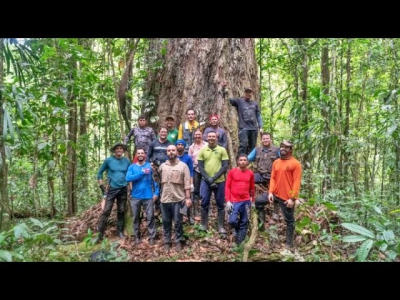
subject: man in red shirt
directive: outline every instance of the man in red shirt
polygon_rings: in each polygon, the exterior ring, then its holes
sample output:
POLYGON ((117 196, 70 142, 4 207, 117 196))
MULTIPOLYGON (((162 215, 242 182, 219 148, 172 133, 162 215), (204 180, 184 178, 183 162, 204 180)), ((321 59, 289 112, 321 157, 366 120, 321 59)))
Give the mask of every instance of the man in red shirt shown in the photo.
POLYGON ((270 184, 269 188, 268 199, 271 204, 277 202, 280 206, 287 224, 286 239, 286 248, 293 249, 293 241, 295 225, 294 211, 295 207, 295 202, 298 197, 300 188, 302 169, 300 162, 292 156, 293 146, 290 141, 285 140, 280 145, 280 150, 281 158, 274 161, 272 168, 270 184))
POLYGON ((226 182, 225 191, 226 207, 229 214, 229 224, 234 230, 234 236, 236 236, 236 242, 238 246, 243 242, 246 236, 250 214, 251 202, 254 201, 255 189, 254 178, 254 174, 251 170, 247 169, 249 163, 246 154, 241 154, 238 158, 238 167, 235 168, 229 171, 226 182))

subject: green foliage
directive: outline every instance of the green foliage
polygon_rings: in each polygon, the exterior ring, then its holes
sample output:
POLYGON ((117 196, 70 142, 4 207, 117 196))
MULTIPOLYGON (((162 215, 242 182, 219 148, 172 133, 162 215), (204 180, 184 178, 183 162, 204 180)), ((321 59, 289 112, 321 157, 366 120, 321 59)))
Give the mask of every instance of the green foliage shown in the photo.
MULTIPOLYGON (((347 229, 351 231, 360 234, 358 235, 352 235, 343 237, 343 242, 352 243, 363 242, 356 251, 357 261, 366 261, 372 249, 384 253, 387 258, 387 260, 392 261, 396 258, 399 253, 398 249, 400 242, 395 236, 393 231, 385 229, 385 226, 376 226, 376 233, 357 224, 347 223, 343 223, 342 226, 347 229)), ((390 226, 390 222, 385 224, 390 226)))

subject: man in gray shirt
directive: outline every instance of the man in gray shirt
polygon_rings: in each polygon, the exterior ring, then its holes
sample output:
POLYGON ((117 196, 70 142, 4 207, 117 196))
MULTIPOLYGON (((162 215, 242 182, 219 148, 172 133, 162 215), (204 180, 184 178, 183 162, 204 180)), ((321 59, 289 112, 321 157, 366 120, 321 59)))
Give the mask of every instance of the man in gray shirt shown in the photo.
POLYGON ((237 98, 231 98, 229 99, 232 106, 236 107, 238 113, 239 121, 239 146, 237 155, 244 154, 248 155, 254 148, 256 144, 258 131, 262 132, 262 121, 260 113, 260 109, 257 103, 251 100, 252 90, 251 88, 245 88, 245 92, 243 97, 237 98))

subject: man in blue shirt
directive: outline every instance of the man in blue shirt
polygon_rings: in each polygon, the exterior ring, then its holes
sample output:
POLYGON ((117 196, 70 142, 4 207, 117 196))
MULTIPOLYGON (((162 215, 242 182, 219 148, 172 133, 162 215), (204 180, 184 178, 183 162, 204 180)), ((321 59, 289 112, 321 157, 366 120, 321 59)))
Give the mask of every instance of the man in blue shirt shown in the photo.
POLYGON ((127 149, 125 144, 117 143, 110 150, 115 154, 107 158, 103 163, 98 172, 97 177, 99 186, 106 198, 105 207, 100 217, 98 228, 99 234, 95 241, 97 243, 103 239, 105 230, 107 225, 107 220, 111 212, 115 199, 117 202, 117 234, 119 238, 124 238, 123 230, 124 228, 124 214, 127 197, 127 183, 125 179, 128 168, 130 164, 129 160, 122 156, 127 149), (103 185, 102 175, 106 169, 109 185, 108 189, 103 185))
POLYGON ((153 180, 151 163, 145 161, 146 155, 144 148, 137 148, 136 154, 138 162, 131 165, 128 170, 126 177, 126 182, 132 182, 132 187, 130 200, 133 214, 133 231, 136 245, 140 244, 140 213, 142 204, 146 214, 149 237, 149 244, 153 246, 155 242, 156 230, 154 215, 154 202, 159 198, 159 189, 157 183, 153 180))

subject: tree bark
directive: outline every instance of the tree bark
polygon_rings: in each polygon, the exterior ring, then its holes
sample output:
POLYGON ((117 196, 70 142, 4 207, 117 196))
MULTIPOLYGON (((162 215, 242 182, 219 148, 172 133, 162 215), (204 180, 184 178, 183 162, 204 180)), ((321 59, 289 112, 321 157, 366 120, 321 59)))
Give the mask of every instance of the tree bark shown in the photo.
POLYGON ((77 154, 76 156, 77 138, 78 127, 77 120, 77 104, 76 97, 74 93, 73 83, 73 79, 76 72, 76 65, 74 61, 72 61, 71 66, 71 78, 72 84, 70 88, 70 95, 68 95, 68 100, 67 102, 69 114, 68 123, 68 138, 67 151, 68 163, 67 186, 67 196, 68 216, 73 216, 77 211, 76 184, 76 166, 77 154))
POLYGON ((235 159, 238 146, 238 122, 236 109, 229 104, 228 97, 238 97, 243 95, 244 86, 250 86, 253 90, 255 101, 259 102, 259 89, 257 69, 254 49, 255 45, 254 39, 182 39, 169 39, 167 48, 164 67, 159 80, 160 86, 159 93, 155 94, 157 115, 160 117, 159 126, 169 114, 175 116, 177 125, 185 121, 186 110, 190 108, 195 110, 198 122, 205 122, 211 114, 218 114, 220 118, 220 126, 227 130, 228 148, 232 166, 236 165, 235 159))
POLYGON ((5 140, 3 123, 4 121, 4 109, 5 103, 2 92, 4 75, 3 62, 4 39, 0 39, 0 231, 3 231, 9 229, 10 223, 10 206, 8 196, 8 168, 6 160, 5 147, 5 140))
POLYGON ((323 145, 322 149, 325 150, 321 153, 323 157, 324 177, 322 190, 323 194, 331 188, 330 179, 330 163, 331 159, 330 152, 331 152, 329 143, 330 139, 328 137, 330 136, 329 119, 328 115, 331 111, 330 107, 329 84, 330 80, 329 65, 329 50, 326 45, 322 48, 321 57, 321 78, 322 100, 323 106, 322 104, 321 114, 324 120, 325 120, 323 145))

